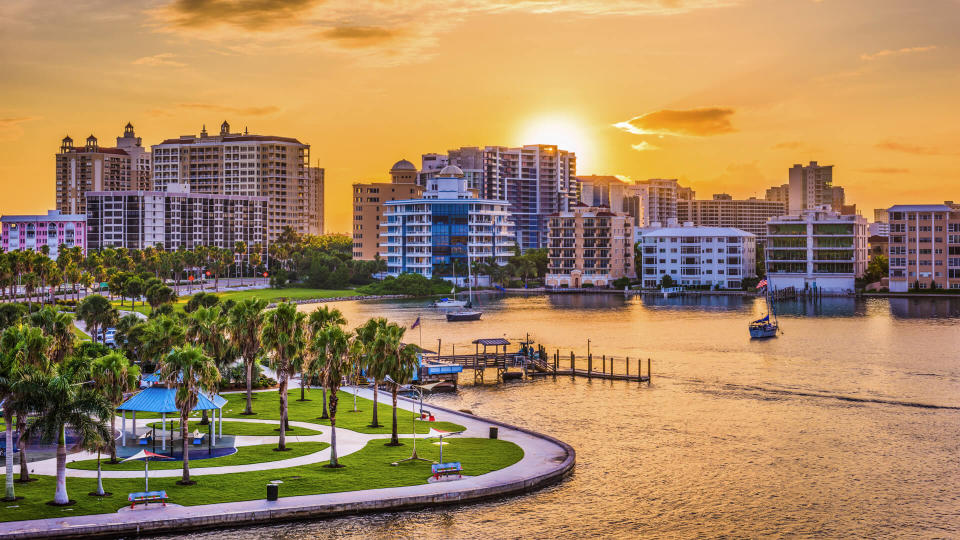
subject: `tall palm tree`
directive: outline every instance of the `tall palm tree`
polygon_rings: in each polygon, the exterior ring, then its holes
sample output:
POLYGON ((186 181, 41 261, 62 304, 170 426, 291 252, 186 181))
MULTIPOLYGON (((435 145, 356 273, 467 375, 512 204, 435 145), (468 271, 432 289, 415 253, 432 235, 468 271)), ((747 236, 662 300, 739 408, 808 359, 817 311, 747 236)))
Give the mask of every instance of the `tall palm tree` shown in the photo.
MULTIPOLYGON (((14 371, 19 377, 7 382, 11 385, 12 393, 4 406, 16 415, 17 435, 23 440, 27 415, 33 410, 26 406, 22 391, 15 386, 19 378, 30 371, 45 372, 51 367, 47 354, 50 349, 52 339, 44 334, 41 329, 22 323, 9 327, 0 334, 0 351, 12 358, 14 371)), ((28 482, 30 478, 27 463, 27 453, 25 444, 19 444, 20 482, 28 482)), ((12 454, 12 443, 7 446, 12 454)), ((11 425, 8 420, 7 426, 11 425)))
POLYGON ((69 313, 58 311, 51 306, 47 306, 29 316, 30 325, 41 329, 51 340, 48 356, 51 362, 59 364, 63 362, 68 355, 72 353, 76 339, 73 330, 73 315, 69 313))
POLYGON ((79 266, 74 262, 72 262, 66 266, 64 273, 66 280, 70 283, 75 300, 78 300, 79 291, 77 286, 81 279, 81 271, 79 266))
POLYGON ((149 360, 155 365, 159 366, 164 358, 173 348, 185 344, 185 331, 179 320, 165 315, 161 315, 149 321, 144 329, 142 340, 143 340, 144 357, 149 360))
POLYGON ((281 418, 280 435, 278 450, 286 450, 285 441, 285 431, 289 429, 287 420, 288 408, 287 386, 293 359, 302 355, 306 344, 304 328, 307 315, 297 312, 295 303, 281 303, 274 309, 266 312, 261 338, 264 348, 269 352, 279 383, 280 411, 281 418))
POLYGON ((16 499, 14 485, 13 460, 13 421, 14 409, 12 400, 13 394, 13 387, 20 369, 20 362, 16 355, 4 348, 0 348, 0 401, 3 405, 3 413, 5 425, 5 472, 5 494, 4 501, 12 501, 16 499))
MULTIPOLYGON (((326 306, 321 306, 309 315, 308 326, 311 338, 317 335, 326 328, 335 325, 343 325, 347 322, 340 310, 326 306)), ((321 419, 328 419, 326 388, 327 387, 323 387, 323 409, 321 419)), ((301 381, 301 400, 304 400, 303 389, 303 383, 309 363, 303 370, 301 381)))
POLYGON ((39 413, 26 432, 26 439, 56 440, 56 489, 53 505, 70 505, 66 482, 66 426, 70 424, 77 446, 87 448, 102 444, 110 436, 105 425, 105 420, 111 412, 105 397, 87 383, 87 372, 71 363, 55 365, 48 371, 32 369, 16 382, 16 392, 26 407, 39 413))
POLYGON ((351 336, 338 325, 325 326, 321 331, 326 347, 325 353, 326 363, 324 382, 323 387, 330 390, 329 405, 329 415, 331 427, 331 454, 328 466, 334 468, 342 467, 338 461, 336 442, 336 418, 339 398, 338 393, 344 377, 349 375, 352 370, 352 362, 349 354, 350 340, 351 336))
POLYGON ((398 434, 398 393, 400 386, 410 381, 418 364, 419 347, 412 344, 404 344, 402 340, 407 328, 391 323, 383 329, 382 339, 387 350, 385 372, 390 378, 393 411, 392 412, 392 435, 389 445, 394 446, 400 445, 398 434))
POLYGON ((363 355, 361 366, 367 377, 374 381, 373 404, 373 410, 371 424, 367 427, 376 428, 383 427, 378 421, 378 405, 379 387, 382 383, 386 374, 383 369, 385 365, 385 349, 380 338, 382 328, 388 323, 384 317, 370 319, 363 325, 356 329, 357 338, 363 345, 363 355))
POLYGON ((135 388, 140 372, 139 367, 132 365, 124 354, 114 351, 93 361, 91 371, 96 387, 106 398, 111 406, 109 447, 110 451, 110 463, 117 463, 115 431, 116 416, 114 412, 123 402, 124 394, 135 388))
MULTIPOLYGON (((226 367, 236 359, 235 349, 226 334, 227 319, 221 315, 221 309, 218 305, 209 307, 200 307, 188 316, 186 320, 187 324, 186 337, 188 341, 199 344, 203 349, 206 355, 213 359, 217 368, 226 367)), ((201 424, 206 426, 209 422, 208 412, 204 409, 201 424)))
POLYGON ((244 361, 246 369, 246 407, 243 415, 254 415, 252 408, 252 397, 253 367, 259 355, 262 346, 260 337, 265 315, 264 310, 269 303, 264 299, 251 298, 242 300, 233 306, 229 314, 228 328, 230 339, 244 361))
POLYGON ((183 472, 181 480, 176 483, 182 485, 191 485, 196 483, 190 479, 189 462, 188 422, 190 413, 198 403, 200 393, 212 389, 220 379, 220 375, 212 358, 204 354, 202 349, 193 344, 174 348, 172 352, 164 357, 160 366, 161 378, 177 388, 175 400, 180 413, 180 427, 182 442, 182 454, 183 472))
POLYGON ((33 294, 37 289, 40 284, 40 280, 37 273, 33 272, 29 272, 24 274, 22 279, 25 297, 28 302, 33 302, 33 294))
POLYGON ((85 322, 87 330, 95 342, 98 331, 116 322, 117 318, 117 312, 106 298, 100 295, 95 294, 86 297, 79 303, 76 311, 77 317, 85 322))
POLYGON ((235 259, 239 255, 237 262, 238 272, 238 277, 240 277, 240 284, 242 287, 243 283, 242 272, 240 270, 243 264, 243 257, 247 252, 247 244, 243 241, 236 241, 233 247, 235 259))

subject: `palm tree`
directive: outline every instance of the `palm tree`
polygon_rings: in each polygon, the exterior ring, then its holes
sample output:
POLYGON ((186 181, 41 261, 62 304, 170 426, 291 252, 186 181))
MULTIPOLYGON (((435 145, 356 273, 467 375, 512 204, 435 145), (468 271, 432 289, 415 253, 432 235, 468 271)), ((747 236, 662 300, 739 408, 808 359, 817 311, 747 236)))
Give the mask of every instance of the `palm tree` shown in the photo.
POLYGON ((100 295, 95 294, 85 297, 80 303, 77 308, 77 317, 85 322, 87 330, 96 342, 98 331, 116 322, 117 318, 117 312, 106 298, 100 295))
POLYGON ((264 320, 264 310, 269 303, 264 299, 249 298, 240 301, 230 310, 228 328, 231 342, 244 360, 246 371, 246 408, 242 415, 253 415, 252 406, 252 395, 253 367, 259 355, 261 348, 260 336, 264 320))
MULTIPOLYGON (((310 314, 308 324, 312 342, 312 336, 316 336, 326 328, 331 326, 346 324, 346 320, 340 310, 326 306, 322 306, 310 314)), ((328 419, 326 388, 323 386, 323 409, 321 419, 328 419)), ((304 400, 303 389, 303 383, 309 364, 307 362, 307 366, 303 368, 303 372, 301 380, 301 400, 304 400)))
MULTIPOLYGON (((206 355, 213 359, 218 369, 232 363, 236 358, 232 344, 226 335, 227 319, 221 315, 221 309, 219 306, 200 307, 186 318, 187 326, 186 337, 189 342, 197 343, 203 348, 206 355)), ((208 413, 204 410, 201 425, 209 424, 208 413)))
POLYGON ((47 306, 29 316, 30 325, 41 329, 45 335, 51 338, 51 343, 48 355, 50 361, 57 364, 62 363, 73 350, 76 338, 73 332, 73 315, 66 312, 59 312, 51 306, 47 306))
POLYGON ((398 434, 398 393, 400 386, 410 381, 418 364, 419 347, 412 344, 404 344, 402 341, 406 328, 391 322, 383 331, 382 339, 387 350, 385 371, 390 378, 390 382, 393 408, 392 415, 392 435, 389 445, 394 446, 400 445, 398 434))
POLYGON ((331 455, 328 467, 334 468, 342 467, 338 461, 336 445, 336 417, 338 405, 338 394, 343 378, 352 372, 352 362, 349 354, 350 342, 350 335, 343 330, 340 325, 330 325, 321 330, 326 347, 325 353, 326 361, 324 382, 323 387, 330 390, 329 404, 331 431, 331 455))
POLYGON ((378 423, 378 403, 379 387, 382 383, 386 374, 383 370, 384 364, 384 350, 381 346, 380 336, 382 327, 385 327, 387 323, 386 318, 370 318, 365 324, 356 329, 357 338, 363 345, 363 355, 361 366, 367 377, 374 381, 372 422, 368 427, 375 428, 383 427, 378 423))
POLYGON ((15 384, 16 392, 26 407, 39 413, 26 432, 27 439, 37 438, 46 441, 57 440, 56 461, 56 491, 52 505, 71 505, 66 486, 66 426, 70 424, 77 446, 88 448, 102 444, 110 436, 105 425, 105 420, 111 411, 105 397, 86 383, 88 373, 74 364, 68 363, 52 367, 50 371, 30 370, 15 384))
POLYGON ((111 407, 110 422, 110 430, 111 436, 109 441, 110 457, 110 463, 117 463, 115 431, 116 415, 112 412, 123 403, 124 394, 135 388, 140 372, 139 367, 132 365, 124 354, 114 351, 93 361, 91 371, 96 386, 109 402, 111 407))
POLYGON ((243 256, 247 251, 247 244, 242 241, 236 241, 234 245, 234 256, 240 255, 240 256, 237 262, 238 272, 238 277, 240 277, 240 285, 243 286, 243 282, 242 273, 240 270, 243 262, 243 256))
POLYGON ((191 485, 196 482, 190 480, 189 459, 188 423, 190 413, 198 403, 200 392, 207 391, 215 386, 220 379, 220 375, 212 358, 204 354, 202 349, 194 345, 186 345, 176 348, 162 360, 160 367, 161 373, 161 379, 176 385, 177 389, 175 400, 180 413, 180 427, 182 442, 182 453, 183 473, 178 485, 191 485))
POLYGON ((161 315, 149 321, 144 329, 142 339, 145 358, 150 360, 153 364, 159 366, 163 359, 173 348, 185 344, 185 331, 180 321, 165 315, 161 315))
POLYGON ((6 475, 4 501, 11 501, 16 500, 14 485, 13 462, 13 419, 14 409, 12 401, 14 384, 20 368, 20 362, 16 355, 2 347, 0 351, 0 401, 3 405, 3 411, 5 426, 5 469, 6 475))
POLYGON ((55 303, 56 297, 56 291, 60 285, 64 284, 64 272, 58 267, 52 264, 47 277, 47 284, 49 287, 51 303, 55 303))
POLYGON ((75 300, 78 299, 78 294, 79 294, 77 286, 81 279, 81 272, 79 267, 76 263, 72 262, 66 266, 64 273, 66 280, 71 284, 72 290, 75 300))
POLYGON ((532 276, 537 277, 537 266, 535 261, 528 257, 524 256, 515 257, 513 264, 518 276, 523 277, 525 288, 527 285, 528 277, 532 276))
POLYGON ((278 450, 286 450, 285 441, 285 433, 288 428, 287 414, 288 404, 287 386, 293 359, 302 355, 306 344, 304 333, 306 315, 297 312, 295 303, 281 303, 274 309, 266 312, 261 338, 264 348, 270 353, 273 366, 279 382, 280 412, 281 416, 280 436, 278 450))
POLYGON ((33 302, 33 294, 37 289, 40 283, 40 280, 37 274, 33 272, 29 272, 24 274, 22 279, 25 295, 27 302, 33 302))
MULTIPOLYGON (((14 326, 9 327, 0 334, 0 351, 11 358, 13 374, 20 376, 30 371, 44 372, 49 369, 50 363, 47 355, 52 339, 44 334, 41 329, 21 323, 14 326)), ((18 377, 7 381, 11 387, 12 393, 5 404, 5 408, 16 415, 18 436, 23 440, 27 414, 33 411, 25 403, 21 390, 16 387, 18 377)), ((26 482, 30 481, 25 444, 19 444, 20 482, 26 482)), ((9 450, 8 455, 12 453, 12 442, 7 445, 9 450)), ((12 424, 7 420, 7 427, 12 424)))

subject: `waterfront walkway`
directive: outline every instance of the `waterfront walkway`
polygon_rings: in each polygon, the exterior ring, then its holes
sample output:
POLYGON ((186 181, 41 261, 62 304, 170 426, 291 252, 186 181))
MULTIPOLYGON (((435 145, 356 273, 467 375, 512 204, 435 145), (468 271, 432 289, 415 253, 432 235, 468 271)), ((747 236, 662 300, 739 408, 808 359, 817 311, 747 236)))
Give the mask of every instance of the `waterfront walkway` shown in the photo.
MULTIPOLYGON (((61 538, 145 534, 206 528, 229 527, 286 520, 329 517, 346 514, 417 508, 460 503, 529 492, 558 481, 572 472, 576 454, 570 446, 548 436, 429 404, 429 408, 439 420, 458 423, 466 427, 463 437, 487 437, 490 425, 499 427, 499 438, 515 443, 524 450, 524 458, 511 466, 479 476, 466 476, 460 480, 390 488, 281 498, 277 501, 257 500, 207 505, 152 507, 133 511, 0 523, 0 539, 54 537, 61 538)), ((275 464, 285 467, 296 466, 304 458, 309 458, 306 463, 325 461, 329 455, 329 450, 324 458, 320 452, 289 460, 231 467, 218 467, 192 470, 191 474, 220 474, 250 470, 273 469, 275 464)), ((342 441, 350 431, 338 428, 338 451, 342 456, 348 445, 342 441)), ((408 410, 418 410, 419 403, 402 398, 399 407, 408 410)), ((360 397, 372 398, 372 389, 360 389, 360 397)), ((329 426, 318 426, 323 428, 323 435, 301 438, 329 437, 329 426)), ((179 470, 151 471, 151 476, 160 473, 180 474, 179 470)), ((88 476, 74 473, 97 473, 67 469, 70 476, 88 476)), ((366 438, 384 439, 384 435, 362 435, 366 438)), ((389 394, 381 392, 381 400, 389 400, 389 394)), ((111 471, 115 474, 133 471, 111 471)))

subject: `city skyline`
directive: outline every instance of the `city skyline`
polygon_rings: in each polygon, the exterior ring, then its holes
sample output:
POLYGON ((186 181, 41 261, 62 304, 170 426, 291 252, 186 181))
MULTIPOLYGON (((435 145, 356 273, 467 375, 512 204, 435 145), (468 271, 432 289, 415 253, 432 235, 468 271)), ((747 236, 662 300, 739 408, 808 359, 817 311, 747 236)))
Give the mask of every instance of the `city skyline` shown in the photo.
MULTIPOLYGON (((814 160, 835 166, 835 180, 862 211, 898 203, 939 203, 953 195, 942 188, 954 180, 957 110, 950 105, 957 80, 955 50, 958 39, 949 27, 960 6, 946 1, 913 6, 900 2, 601 2, 437 3, 365 11, 361 2, 162 2, 117 7, 92 1, 66 13, 43 3, 16 1, 0 7, 6 83, 2 91, 0 171, 8 181, 2 213, 42 213, 54 206, 52 153, 64 135, 112 140, 130 120, 147 146, 229 120, 237 129, 294 136, 311 145, 313 164, 326 168, 328 201, 346 200, 354 182, 377 180, 391 163, 463 146, 553 144, 577 153, 579 174, 619 174, 637 179, 676 178, 702 193, 727 192, 738 198, 762 197, 766 188, 786 183, 789 166, 814 160)), ((350 208, 335 204, 326 217, 327 231, 349 232, 350 208)))

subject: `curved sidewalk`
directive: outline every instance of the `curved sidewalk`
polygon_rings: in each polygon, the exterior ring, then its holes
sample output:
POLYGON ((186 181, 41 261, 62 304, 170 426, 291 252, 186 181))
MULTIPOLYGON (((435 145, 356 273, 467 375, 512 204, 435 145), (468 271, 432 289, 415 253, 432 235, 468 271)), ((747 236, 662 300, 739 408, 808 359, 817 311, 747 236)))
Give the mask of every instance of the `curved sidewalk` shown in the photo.
MULTIPOLYGON (((485 419, 430 404, 430 411, 443 412, 438 418, 467 426, 466 436, 487 436, 488 426, 499 426, 499 437, 523 448, 524 456, 518 463, 497 471, 455 481, 380 489, 281 498, 277 501, 256 500, 182 507, 169 506, 142 512, 124 512, 63 517, 4 523, 0 523, 0 538, 70 538, 158 533, 199 529, 233 527, 290 520, 325 518, 339 515, 421 508, 470 502, 530 492, 557 482, 573 472, 575 452, 568 444, 548 436, 493 420, 485 419)), ((419 404, 403 398, 400 405, 406 409, 414 409, 419 404)), ((364 389, 360 395, 372 396, 372 390, 364 389)))

